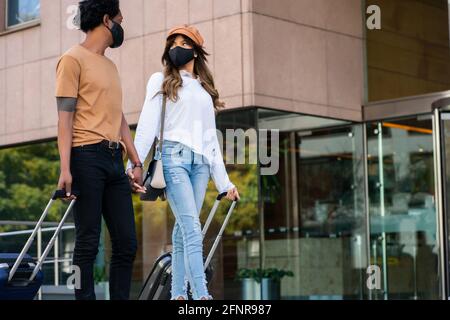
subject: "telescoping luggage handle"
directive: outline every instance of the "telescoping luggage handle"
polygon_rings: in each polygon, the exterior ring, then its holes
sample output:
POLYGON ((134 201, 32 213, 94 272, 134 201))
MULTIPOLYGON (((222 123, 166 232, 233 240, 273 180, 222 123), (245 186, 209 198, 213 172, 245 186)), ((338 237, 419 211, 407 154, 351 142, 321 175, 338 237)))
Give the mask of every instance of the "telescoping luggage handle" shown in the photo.
MULTIPOLYGON (((13 266, 9 274, 8 283, 12 280, 16 272, 32 244, 37 234, 39 229, 42 225, 53 203, 59 199, 62 199, 66 197, 66 190, 58 190, 54 192, 54 193, 38 222, 27 242, 13 266)), ((47 256, 54 244, 58 236, 61 231, 64 224, 76 201, 77 200, 72 200, 58 225, 56 230, 35 267, 28 281, 31 282, 33 281, 40 269, 47 256)), ((79 196, 79 192, 73 191, 72 193, 75 197, 79 196)))
MULTIPOLYGON (((204 267, 205 271, 207 269, 222 238, 224 232, 231 216, 234 209, 238 201, 236 200, 232 202, 221 228, 207 257, 204 267)), ((228 194, 226 192, 219 195, 216 200, 206 221, 204 227, 202 231, 203 238, 204 238, 208 230, 217 210, 220 203, 223 198, 228 194)))

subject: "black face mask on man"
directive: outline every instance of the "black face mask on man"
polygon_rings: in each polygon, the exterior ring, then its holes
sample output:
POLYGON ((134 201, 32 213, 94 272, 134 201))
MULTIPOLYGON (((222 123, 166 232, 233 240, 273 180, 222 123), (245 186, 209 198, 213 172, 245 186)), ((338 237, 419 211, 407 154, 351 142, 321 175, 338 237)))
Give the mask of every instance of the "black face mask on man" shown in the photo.
POLYGON ((117 48, 121 46, 123 44, 124 40, 124 31, 122 27, 119 23, 117 23, 112 20, 111 20, 113 24, 112 28, 108 28, 110 31, 112 35, 113 41, 112 45, 110 45, 110 48, 117 48))
POLYGON ((174 65, 178 68, 185 65, 189 62, 195 58, 195 53, 194 49, 190 49, 184 48, 178 46, 174 48, 173 48, 169 51, 169 55, 171 60, 174 65))

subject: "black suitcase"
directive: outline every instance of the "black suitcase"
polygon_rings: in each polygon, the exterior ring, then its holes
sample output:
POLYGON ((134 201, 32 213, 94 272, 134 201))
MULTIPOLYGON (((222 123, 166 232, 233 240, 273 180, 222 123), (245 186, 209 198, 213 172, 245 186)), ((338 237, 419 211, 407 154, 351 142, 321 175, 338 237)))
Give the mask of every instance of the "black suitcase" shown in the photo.
MULTIPOLYGON (((159 257, 154 264, 149 274, 139 295, 138 300, 171 300, 172 261, 172 256, 170 252, 168 252, 159 257)), ((223 224, 205 261, 205 273, 207 282, 209 283, 213 275, 213 270, 210 264, 212 258, 218 246, 233 211, 238 201, 233 201, 226 216, 223 224)), ((224 193, 218 196, 209 215, 202 231, 203 237, 205 236, 219 205, 221 201, 228 193, 224 193)), ((189 286, 188 288, 188 294, 189 292, 189 286)))
POLYGON ((45 219, 52 204, 57 200, 65 197, 65 190, 58 190, 53 195, 32 233, 20 254, 14 253, 11 254, 7 253, 0 254, 0 300, 33 300, 38 292, 43 282, 43 274, 41 270, 42 265, 54 244, 65 222, 75 203, 75 200, 71 201, 68 208, 64 214, 51 239, 38 261, 29 256, 27 253, 45 219))

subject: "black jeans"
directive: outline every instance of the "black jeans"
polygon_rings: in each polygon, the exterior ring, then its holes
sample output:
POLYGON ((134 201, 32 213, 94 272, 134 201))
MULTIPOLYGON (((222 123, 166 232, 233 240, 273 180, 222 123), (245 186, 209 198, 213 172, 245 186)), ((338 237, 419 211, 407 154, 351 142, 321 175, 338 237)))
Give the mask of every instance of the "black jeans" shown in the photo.
POLYGON ((112 244, 112 253, 109 278, 110 288, 110 299, 115 300, 125 300, 129 299, 130 288, 133 264, 137 249, 136 233, 130 185, 123 164, 121 149, 113 150, 101 144, 97 144, 72 148, 71 165, 71 171, 73 179, 72 189, 81 192, 74 207, 74 216, 76 235, 73 263, 80 271, 81 288, 75 290, 75 296, 77 300, 95 300, 93 267, 98 250, 101 228, 102 214, 109 231, 112 244))

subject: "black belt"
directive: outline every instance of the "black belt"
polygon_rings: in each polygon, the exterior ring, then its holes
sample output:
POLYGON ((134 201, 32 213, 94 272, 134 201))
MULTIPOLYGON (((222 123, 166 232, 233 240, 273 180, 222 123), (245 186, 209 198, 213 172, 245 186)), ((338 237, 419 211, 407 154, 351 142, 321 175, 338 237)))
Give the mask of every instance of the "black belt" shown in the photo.
POLYGON ((121 143, 112 141, 104 140, 100 144, 112 150, 119 150, 121 147, 121 143))

